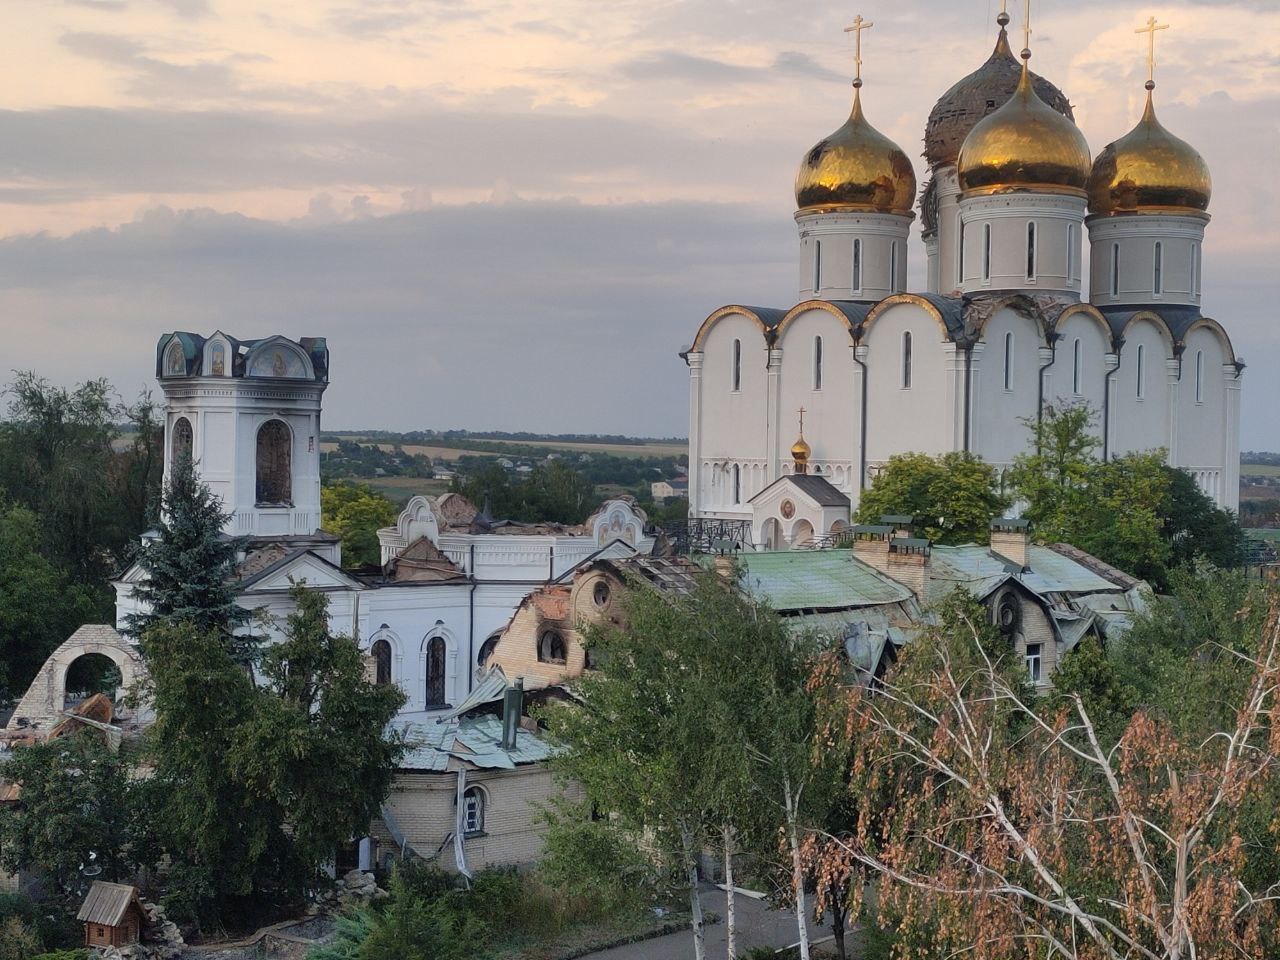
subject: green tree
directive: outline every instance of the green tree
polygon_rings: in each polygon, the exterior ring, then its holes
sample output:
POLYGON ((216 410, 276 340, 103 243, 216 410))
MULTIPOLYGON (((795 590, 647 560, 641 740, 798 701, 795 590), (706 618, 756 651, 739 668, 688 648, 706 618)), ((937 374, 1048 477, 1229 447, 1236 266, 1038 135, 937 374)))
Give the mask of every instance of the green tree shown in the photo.
POLYGON ((86 731, 19 749, 3 766, 4 779, 21 786, 21 803, 0 807, 0 863, 11 872, 35 868, 47 873, 60 890, 74 894, 82 883, 81 868, 92 863, 101 868, 105 880, 120 880, 148 862, 147 854, 154 849, 149 840, 144 786, 130 778, 130 762, 104 745, 95 731, 86 731))
POLYGON ((38 519, 27 507, 0 505, 0 682, 13 692, 23 692, 50 653, 78 627, 98 614, 96 599, 85 587, 70 581, 70 577, 37 550, 41 537, 38 519))
POLYGON ((143 642, 143 651, 155 665, 148 644, 150 629, 158 623, 188 624, 200 631, 216 631, 239 662, 248 664, 256 657, 258 638, 240 629, 251 621, 253 614, 237 603, 236 565, 244 540, 227 536, 223 531, 228 518, 220 502, 196 476, 190 457, 182 456, 173 464, 168 482, 163 492, 162 511, 154 538, 147 540, 136 555, 145 577, 133 587, 135 595, 142 606, 142 612, 128 616, 127 630, 143 642))
POLYGON ((357 960, 486 960, 493 954, 485 945, 490 935, 486 927, 471 911, 451 909, 447 898, 423 900, 411 895, 397 873, 391 880, 391 905, 383 912, 373 915, 369 926, 354 954, 357 960))
POLYGON ((337 481, 323 485, 321 492, 321 500, 324 529, 341 537, 344 564, 348 566, 379 565, 381 561, 381 552, 377 534, 378 529, 394 525, 398 512, 396 505, 387 497, 362 484, 345 481, 337 481))
POLYGON ((1182 470, 1166 466, 1169 482, 1168 493, 1162 512, 1164 519, 1163 535, 1171 550, 1170 562, 1172 566, 1189 567, 1202 560, 1221 568, 1239 567, 1244 564, 1245 536, 1239 521, 1231 512, 1218 507, 1196 484, 1191 475, 1182 470))
POLYGON ((973 454, 957 451, 935 457, 920 453, 897 454, 892 457, 863 494, 856 517, 860 523, 877 523, 883 515, 910 515, 929 539, 943 544, 985 543, 989 541, 989 523, 1008 507, 1008 500, 999 492, 995 469, 973 454))

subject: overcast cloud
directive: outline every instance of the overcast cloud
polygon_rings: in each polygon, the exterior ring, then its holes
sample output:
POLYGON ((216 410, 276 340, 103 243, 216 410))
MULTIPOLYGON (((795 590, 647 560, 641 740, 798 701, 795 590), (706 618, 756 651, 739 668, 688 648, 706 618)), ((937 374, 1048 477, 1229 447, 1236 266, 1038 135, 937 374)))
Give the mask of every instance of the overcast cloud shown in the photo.
MULTIPOLYGON (((127 395, 151 384, 154 341, 167 330, 328 336, 334 362, 326 409, 329 426, 455 427, 682 434, 687 430, 685 367, 676 355, 708 312, 728 301, 790 306, 797 286, 791 178, 804 150, 841 123, 848 108, 849 44, 841 29, 856 11, 810 0, 541 0, 367 0, 356 2, 206 0, 9 0, 2 15, 0 145, 0 370, 33 368, 60 382, 106 375, 127 395)), ((1205 261, 1205 310, 1225 323, 1247 363, 1243 445, 1280 449, 1280 334, 1274 321, 1280 185, 1270 170, 1280 149, 1280 82, 1272 37, 1280 34, 1280 9, 1271 2, 1091 3, 1039 0, 1033 64, 1067 91, 1094 153, 1131 127, 1141 109, 1144 43, 1132 30, 1153 13, 1175 26, 1161 35, 1158 100, 1162 121, 1205 153, 1216 179, 1205 261)), ((996 6, 987 0, 911 0, 861 12, 876 23, 864 50, 868 118, 914 156, 933 100, 990 52, 996 6)), ((923 282, 923 246, 912 246, 912 285, 923 282)))

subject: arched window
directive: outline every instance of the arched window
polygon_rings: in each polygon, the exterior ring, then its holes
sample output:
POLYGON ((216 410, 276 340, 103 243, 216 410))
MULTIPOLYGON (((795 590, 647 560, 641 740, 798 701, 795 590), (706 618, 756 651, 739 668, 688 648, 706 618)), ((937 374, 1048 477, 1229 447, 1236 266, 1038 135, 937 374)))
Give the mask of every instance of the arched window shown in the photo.
POLYGON ((1120 248, 1118 243, 1112 245, 1111 267, 1110 294, 1113 297, 1117 297, 1119 293, 1119 256, 1120 248))
POLYGON ((174 423, 173 429, 172 456, 175 462, 184 457, 189 458, 193 457, 193 430, 190 421, 185 417, 179 417, 174 423))
POLYGON ((1005 333, 1004 342, 1003 375, 1003 382, 1004 388, 1007 392, 1012 389, 1014 335, 1012 331, 1005 333))
POLYGON ((813 390, 822 390, 822 379, 823 371, 822 367, 823 359, 823 345, 821 336, 815 336, 814 341, 813 378, 813 390))
POLYGON ((477 655, 477 666, 482 667, 486 666, 496 649, 501 638, 501 631, 491 635, 483 642, 477 655))
POLYGON ((1035 281, 1037 276, 1037 227, 1035 221, 1030 221, 1027 226, 1027 244, 1026 281, 1035 281))
POLYGON ((463 796, 462 824, 464 834, 469 835, 479 834, 484 832, 486 798, 484 790, 477 786, 471 786, 464 791, 463 796))
POLYGON ((1162 295, 1163 274, 1163 247, 1162 242, 1156 241, 1154 245, 1153 266, 1153 294, 1157 296, 1162 295))
POLYGON ((821 288, 822 247, 821 241, 815 239, 814 244, 814 258, 813 289, 816 294, 821 288))
POLYGON ((739 464, 733 464, 733 504, 741 504, 741 469, 739 464))
POLYGON ((1136 354, 1136 368, 1135 372, 1136 390, 1136 398, 1143 399, 1145 395, 1145 345, 1138 344, 1136 354))
POLYGON ((983 281, 989 281, 991 277, 991 245, 992 241, 990 224, 983 224, 982 277, 983 281))
POLYGON ((741 382, 741 341, 738 339, 734 339, 732 349, 732 356, 731 389, 736 392, 740 390, 741 382))
POLYGON ((264 423, 258 431, 256 453, 256 501, 260 504, 289 504, 292 499, 291 453, 292 441, 289 429, 282 420, 272 419, 264 423))
POLYGON ((897 284, 899 256, 899 246, 897 241, 892 241, 890 251, 889 284, 890 291, 897 291, 897 284))
POLYGON ((565 663, 567 658, 567 649, 564 639, 558 632, 549 630, 543 633, 540 638, 538 648, 538 661, 543 662, 561 664, 565 663))
POLYGON ((862 242, 860 238, 853 239, 852 254, 852 290, 855 292, 860 292, 862 287, 862 242))
POLYGON ((427 641, 426 660, 426 706, 429 709, 446 706, 445 692, 446 646, 444 638, 437 636, 427 641))
POLYGON ((1203 351, 1197 351, 1195 365, 1195 401, 1200 404, 1203 400, 1203 376, 1204 370, 1203 355, 1203 351))
POLYGON ((392 678, 392 652, 390 643, 385 639, 378 639, 372 645, 371 652, 375 667, 375 682, 379 685, 386 685, 390 683, 392 678))
POLYGON ((1080 395, 1082 391, 1082 343, 1080 339, 1076 338, 1073 344, 1073 394, 1080 395))
POLYGON ((902 367, 901 386, 905 389, 911 388, 912 370, 912 334, 909 332, 904 332, 902 339, 902 367))
POLYGON ((611 591, 609 583, 603 579, 597 579, 593 587, 592 596, 593 603, 597 609, 604 609, 608 605, 611 595, 611 591))

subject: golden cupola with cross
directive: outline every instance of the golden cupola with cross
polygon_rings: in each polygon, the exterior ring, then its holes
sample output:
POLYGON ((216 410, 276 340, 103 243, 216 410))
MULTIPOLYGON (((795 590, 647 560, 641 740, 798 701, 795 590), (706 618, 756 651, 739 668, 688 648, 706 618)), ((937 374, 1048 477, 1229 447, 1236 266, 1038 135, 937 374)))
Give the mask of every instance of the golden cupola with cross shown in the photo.
POLYGON ((853 39, 855 72, 852 110, 844 125, 809 149, 802 159, 795 180, 795 197, 802 244, 801 297, 850 300, 877 300, 900 291, 905 287, 907 240, 918 185, 911 160, 899 146, 868 123, 862 104, 862 34, 874 25, 859 15, 846 31, 853 39))
POLYGON ((1171 304, 1197 307, 1201 301, 1201 250, 1213 185, 1207 163, 1192 146, 1169 132, 1157 119, 1154 104, 1156 35, 1169 28, 1152 17, 1134 32, 1146 35, 1147 70, 1145 106, 1137 125, 1124 136, 1106 146, 1093 163, 1088 185, 1089 230, 1092 254, 1091 299, 1095 305, 1171 304))

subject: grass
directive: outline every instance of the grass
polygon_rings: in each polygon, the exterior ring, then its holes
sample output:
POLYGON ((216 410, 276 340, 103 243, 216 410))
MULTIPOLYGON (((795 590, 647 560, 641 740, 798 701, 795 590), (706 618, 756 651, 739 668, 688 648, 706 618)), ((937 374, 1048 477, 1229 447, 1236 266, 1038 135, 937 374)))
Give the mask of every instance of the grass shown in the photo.
POLYGON ((1270 464, 1258 464, 1242 463, 1240 467, 1240 473, 1242 477, 1280 477, 1280 465, 1270 464))
POLYGON ((1252 539, 1263 540, 1273 542, 1280 542, 1280 528, 1253 528, 1245 530, 1246 536, 1252 539))
POLYGON ((498 956, 503 960, 570 960, 607 948, 689 929, 689 917, 673 913, 661 919, 648 912, 646 914, 575 925, 561 931, 552 938, 542 942, 513 945, 499 951, 498 956))
POLYGON ((448 492, 449 481, 430 478, 404 477, 382 477, 378 478, 355 478, 355 482, 365 485, 402 505, 417 494, 435 496, 448 492))
MULTIPOLYGON (((601 453, 636 458, 686 455, 688 451, 687 443, 640 442, 630 443, 596 443, 577 441, 494 439, 476 437, 472 440, 479 445, 493 444, 544 451, 567 451, 585 453, 601 453)), ((467 446, 469 440, 459 439, 456 446, 405 444, 401 447, 406 453, 424 455, 434 459, 457 460, 461 455, 499 456, 492 450, 472 449, 467 446)), ((368 444, 374 442, 361 435, 335 434, 345 439, 368 444)), ((337 444, 333 442, 322 442, 321 450, 327 452, 337 450, 337 444)), ((393 451, 395 444, 380 440, 376 445, 385 451, 393 451)))

